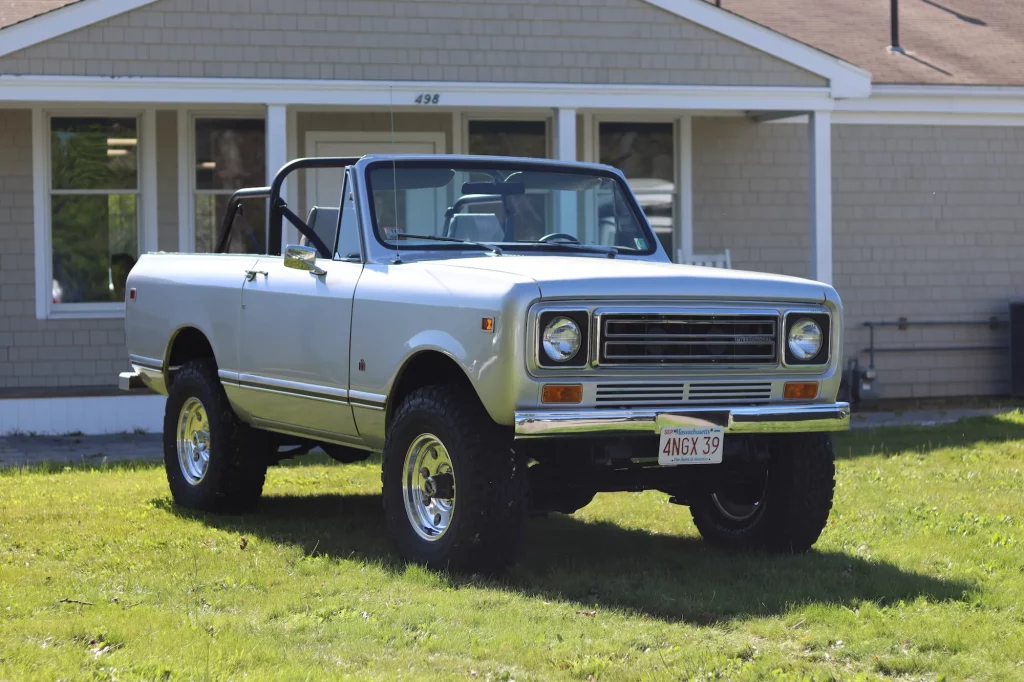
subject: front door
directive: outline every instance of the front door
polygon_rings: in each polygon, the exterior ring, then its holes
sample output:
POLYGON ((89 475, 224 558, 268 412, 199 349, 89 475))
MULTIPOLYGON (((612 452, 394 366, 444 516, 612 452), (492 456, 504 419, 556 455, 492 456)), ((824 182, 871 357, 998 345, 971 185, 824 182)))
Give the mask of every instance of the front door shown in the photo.
POLYGON ((363 267, 361 263, 318 258, 317 265, 327 272, 322 275, 285 267, 281 256, 260 257, 253 269, 256 275, 243 285, 239 384, 245 410, 249 412, 258 426, 338 440, 357 440, 358 436, 348 398, 349 345, 353 295, 363 267))

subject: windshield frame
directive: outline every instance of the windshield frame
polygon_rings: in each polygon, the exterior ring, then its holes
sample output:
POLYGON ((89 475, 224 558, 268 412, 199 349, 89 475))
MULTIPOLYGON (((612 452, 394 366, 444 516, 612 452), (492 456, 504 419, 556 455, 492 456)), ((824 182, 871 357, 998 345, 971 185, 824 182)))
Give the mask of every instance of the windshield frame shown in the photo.
MULTIPOLYGON (((372 192, 371 171, 381 168, 390 168, 393 162, 406 168, 436 167, 461 169, 526 170, 549 173, 588 175, 609 179, 616 183, 622 195, 622 199, 644 233, 648 245, 646 249, 618 249, 621 257, 643 257, 656 255, 661 248, 660 242, 621 172, 611 167, 585 163, 569 163, 556 161, 484 156, 440 155, 435 157, 397 155, 364 157, 359 164, 366 203, 368 222, 366 228, 372 235, 377 244, 391 252, 460 251, 471 249, 479 253, 478 247, 456 243, 408 244, 404 243, 396 245, 383 240, 376 227, 377 219, 372 192)), ((531 253, 547 252, 565 256, 567 251, 554 247, 549 251, 537 246, 538 242, 493 242, 504 252, 520 253, 527 250, 531 253)), ((591 255, 581 251, 578 255, 585 256, 591 255)))

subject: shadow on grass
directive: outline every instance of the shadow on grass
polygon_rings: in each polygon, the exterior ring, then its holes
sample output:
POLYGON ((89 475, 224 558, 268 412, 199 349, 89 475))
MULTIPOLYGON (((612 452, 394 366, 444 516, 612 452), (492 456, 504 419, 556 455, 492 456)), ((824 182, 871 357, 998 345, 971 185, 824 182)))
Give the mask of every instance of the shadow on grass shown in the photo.
POLYGON ((843 433, 834 434, 833 438, 836 448, 836 454, 839 459, 847 459, 878 454, 891 455, 907 452, 926 454, 939 449, 951 447, 976 447, 1016 440, 1024 440, 1024 422, 1007 418, 1003 417, 988 416, 965 418, 955 423, 929 426, 887 426, 870 429, 858 429, 843 433))
MULTIPOLYGON (((799 556, 730 553, 706 548, 697 538, 657 535, 604 522, 588 523, 569 516, 555 515, 529 522, 521 562, 502 579, 484 582, 498 589, 510 589, 547 600, 576 602, 589 609, 619 608, 653 618, 707 624, 734 618, 777 615, 795 606, 819 603, 853 607, 865 601, 883 605, 922 598, 932 601, 962 600, 974 585, 911 573, 884 562, 870 561, 840 553, 815 551, 799 556)), ((257 512, 244 516, 219 516, 178 509, 165 498, 154 501, 162 509, 225 530, 274 542, 301 546, 306 553, 341 559, 371 560, 396 573, 404 568, 387 537, 379 495, 324 494, 308 496, 265 496, 257 512)), ((453 587, 481 583, 474 578, 451 575, 446 578, 453 587)), ((666 506, 665 513, 686 514, 684 509, 666 506)))

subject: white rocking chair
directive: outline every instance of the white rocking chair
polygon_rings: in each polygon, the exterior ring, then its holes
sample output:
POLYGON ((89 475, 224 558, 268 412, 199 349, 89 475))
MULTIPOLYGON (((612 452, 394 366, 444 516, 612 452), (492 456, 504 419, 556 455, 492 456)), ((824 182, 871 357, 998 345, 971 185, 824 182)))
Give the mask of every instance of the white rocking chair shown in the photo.
POLYGON ((724 253, 716 254, 687 254, 681 249, 677 251, 677 262, 681 264, 685 264, 726 269, 731 269, 731 259, 729 250, 727 248, 724 253))

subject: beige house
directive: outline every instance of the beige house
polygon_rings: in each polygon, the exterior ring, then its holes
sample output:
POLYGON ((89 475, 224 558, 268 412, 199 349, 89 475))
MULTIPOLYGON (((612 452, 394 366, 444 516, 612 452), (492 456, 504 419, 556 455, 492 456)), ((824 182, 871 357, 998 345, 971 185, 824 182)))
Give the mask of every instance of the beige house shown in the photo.
MULTIPOLYGON (((286 160, 305 155, 348 155, 387 151, 514 154, 606 162, 625 170, 668 251, 683 260, 729 251, 731 267, 816 277, 835 284, 846 303, 846 357, 868 367, 869 322, 909 324, 874 329, 876 394, 886 398, 1006 394, 1008 352, 1004 320, 1008 302, 1024 295, 1024 16, 1014 0, 901 0, 902 43, 894 49, 889 0, 719 0, 575 0, 0 0, 0 431, 95 432, 161 428, 162 397, 117 394, 116 375, 127 367, 123 334, 123 277, 141 252, 210 250, 226 198, 236 187, 263 184, 286 160)), ((287 187, 291 205, 337 204, 337 180, 325 172, 287 187)))

